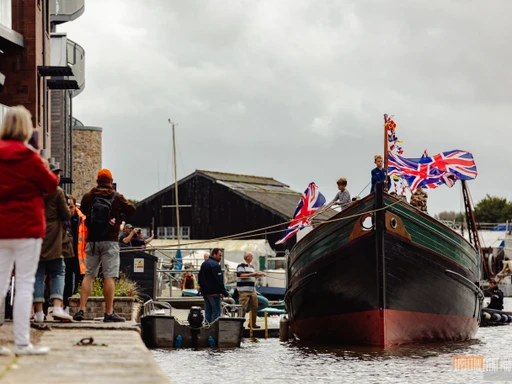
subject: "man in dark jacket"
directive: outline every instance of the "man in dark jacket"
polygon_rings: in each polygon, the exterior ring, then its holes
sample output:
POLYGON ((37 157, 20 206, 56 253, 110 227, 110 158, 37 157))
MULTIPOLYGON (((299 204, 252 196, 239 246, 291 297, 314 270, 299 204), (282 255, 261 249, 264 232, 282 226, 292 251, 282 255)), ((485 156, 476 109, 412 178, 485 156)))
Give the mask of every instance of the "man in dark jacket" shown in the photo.
POLYGON ((135 206, 120 194, 115 191, 112 186, 113 180, 111 172, 107 169, 103 169, 98 172, 97 186, 83 196, 81 203, 81 210, 87 216, 86 223, 88 230, 86 253, 86 272, 81 286, 80 307, 73 319, 80 321, 84 319, 84 312, 88 298, 91 292, 93 282, 99 272, 100 262, 102 266, 104 283, 103 290, 105 301, 105 309, 104 322, 125 322, 124 318, 113 312, 113 304, 115 284, 115 279, 119 277, 120 251, 118 240, 121 220, 121 214, 131 215, 135 213, 135 206), (106 228, 98 231, 93 219, 95 215, 94 209, 96 198, 105 201, 111 201, 110 220, 105 224, 106 228))
POLYGON ((204 299, 206 321, 210 323, 216 320, 221 315, 221 295, 228 297, 230 296, 225 287, 223 273, 219 264, 222 259, 223 253, 222 249, 214 248, 210 257, 206 261, 202 263, 199 274, 199 278, 200 292, 204 299))
POLYGON ((490 286, 489 290, 491 299, 490 303, 487 308, 498 310, 503 310, 503 299, 504 295, 503 293, 498 287, 495 281, 491 280, 490 282, 490 286))

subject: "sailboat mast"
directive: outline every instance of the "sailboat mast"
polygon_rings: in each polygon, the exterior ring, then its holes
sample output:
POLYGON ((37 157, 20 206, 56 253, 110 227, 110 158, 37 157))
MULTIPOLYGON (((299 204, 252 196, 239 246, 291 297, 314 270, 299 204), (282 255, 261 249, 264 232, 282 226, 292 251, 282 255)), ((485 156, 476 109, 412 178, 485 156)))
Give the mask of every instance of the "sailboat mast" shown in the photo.
POLYGON ((484 268, 484 272, 487 276, 489 273, 481 245, 475 218, 474 213, 472 206, 468 188, 465 180, 461 180, 464 202, 466 218, 470 243, 477 249, 482 261, 484 268))
MULTIPOLYGON (((388 174, 388 139, 387 124, 386 126, 388 115, 384 113, 384 151, 383 155, 384 161, 384 167, 386 176, 386 180, 387 180, 388 174)), ((391 186, 387 186, 388 189, 391 186)))
POLYGON ((179 206, 178 191, 177 165, 176 162, 176 153, 175 130, 175 125, 176 124, 172 123, 172 131, 173 147, 174 175, 175 197, 176 212, 177 234, 178 246, 180 246, 181 237, 180 228, 179 206))

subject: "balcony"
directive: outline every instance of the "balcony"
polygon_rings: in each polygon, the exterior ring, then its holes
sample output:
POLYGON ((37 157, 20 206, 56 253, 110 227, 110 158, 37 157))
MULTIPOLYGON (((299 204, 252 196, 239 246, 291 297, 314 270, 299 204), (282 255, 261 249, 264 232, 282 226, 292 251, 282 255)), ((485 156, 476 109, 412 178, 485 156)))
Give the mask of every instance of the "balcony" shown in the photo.
POLYGON ((78 127, 84 127, 84 124, 79 120, 73 117, 72 118, 71 125, 73 128, 78 127))
POLYGON ((84 10, 84 0, 50 0, 50 22, 54 24, 59 24, 75 20, 83 14, 84 10))
POLYGON ((68 79, 72 80, 76 80, 80 88, 73 92, 73 96, 80 94, 83 90, 85 86, 85 51, 80 45, 69 39, 67 39, 67 64, 71 66, 73 71, 74 76, 73 76, 68 79))
POLYGON ((80 45, 69 39, 67 37, 66 33, 51 33, 51 66, 62 67, 67 66, 72 69, 73 76, 69 76, 67 79, 76 81, 80 89, 73 91, 73 97, 81 93, 85 86, 85 51, 80 45))

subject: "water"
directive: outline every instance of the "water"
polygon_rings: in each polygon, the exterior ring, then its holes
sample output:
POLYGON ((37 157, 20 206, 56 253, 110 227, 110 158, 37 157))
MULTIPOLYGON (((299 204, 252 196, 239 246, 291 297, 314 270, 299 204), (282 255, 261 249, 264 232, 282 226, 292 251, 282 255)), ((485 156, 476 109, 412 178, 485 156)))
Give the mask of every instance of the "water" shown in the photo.
MULTIPOLYGON (((500 381, 482 381, 489 378, 492 373, 474 370, 455 370, 452 366, 453 356, 466 355, 484 356, 485 369, 491 369, 499 364, 512 368, 512 325, 480 328, 475 339, 465 342, 419 345, 397 346, 385 349, 365 347, 354 347, 334 348, 330 346, 313 346, 296 343, 283 343, 276 339, 244 340, 240 349, 222 351, 216 350, 153 350, 154 356, 173 384, 216 383, 236 384, 257 382, 278 383, 342 383, 346 382, 365 383, 486 383, 496 383, 500 381)), ((512 371, 499 373, 501 379, 512 383, 512 371)), ((505 309, 512 310, 512 298, 506 298, 505 309)))

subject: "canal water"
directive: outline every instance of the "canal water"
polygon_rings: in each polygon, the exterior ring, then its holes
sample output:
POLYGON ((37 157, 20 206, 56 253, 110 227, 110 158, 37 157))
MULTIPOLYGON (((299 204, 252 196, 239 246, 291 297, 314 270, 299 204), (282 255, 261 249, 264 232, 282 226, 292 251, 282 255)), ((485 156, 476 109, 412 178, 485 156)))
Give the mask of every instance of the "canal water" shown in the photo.
MULTIPOLYGON (((284 343, 276 339, 259 339, 255 341, 245 339, 239 349, 221 351, 215 350, 153 350, 154 356, 173 384, 218 383, 234 384, 249 383, 448 383, 512 383, 512 325, 480 328, 475 339, 464 342, 418 345, 407 345, 388 348, 314 346, 297 343, 284 343), (482 365, 484 369, 475 369, 482 365)), ((512 298, 505 298, 505 309, 512 312, 512 298)))

